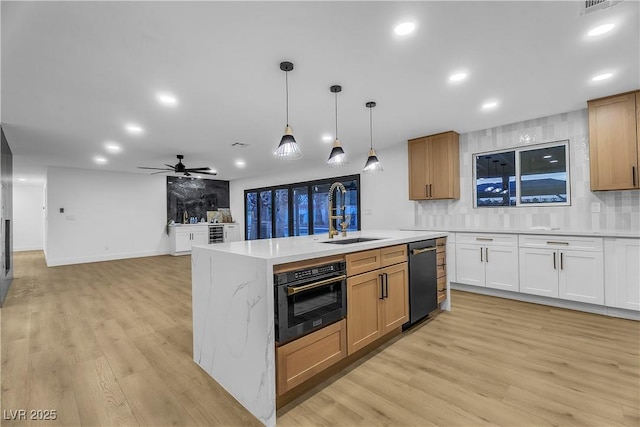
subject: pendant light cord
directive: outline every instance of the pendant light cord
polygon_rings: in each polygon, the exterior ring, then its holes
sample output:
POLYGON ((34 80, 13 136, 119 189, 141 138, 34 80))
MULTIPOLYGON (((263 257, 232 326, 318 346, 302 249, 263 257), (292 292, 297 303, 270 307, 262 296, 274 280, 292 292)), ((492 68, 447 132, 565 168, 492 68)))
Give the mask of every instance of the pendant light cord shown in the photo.
POLYGON ((287 128, 289 126, 288 119, 288 109, 289 105, 288 96, 288 71, 285 72, 286 91, 286 123, 287 128))
POLYGON ((335 92, 335 113, 336 119, 335 117, 336 129, 336 140, 339 139, 338 136, 338 109, 337 96, 337 92, 335 92))
POLYGON ((370 148, 372 151, 372 109, 371 107, 369 108, 370 114, 370 148))

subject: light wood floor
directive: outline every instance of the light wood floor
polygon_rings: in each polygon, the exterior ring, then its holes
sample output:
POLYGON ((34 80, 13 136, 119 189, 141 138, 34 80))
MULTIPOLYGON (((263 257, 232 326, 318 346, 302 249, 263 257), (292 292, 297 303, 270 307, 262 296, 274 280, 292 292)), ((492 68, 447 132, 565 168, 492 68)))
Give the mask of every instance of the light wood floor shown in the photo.
MULTIPOLYGON (((413 425, 470 426, 481 425, 532 426, 553 425, 640 426, 640 323, 461 292, 453 292, 454 312, 441 314, 432 321, 394 340, 347 370, 278 411, 278 425, 413 425)), ((190 257, 157 257, 50 268, 46 268, 42 252, 22 252, 15 255, 15 278, 1 313, 2 397, 3 416, 15 409, 56 409, 57 419, 41 425, 131 425, 150 426, 173 425, 257 425, 252 417, 192 361, 190 257)), ((39 423, 2 420, 3 427, 39 423)))

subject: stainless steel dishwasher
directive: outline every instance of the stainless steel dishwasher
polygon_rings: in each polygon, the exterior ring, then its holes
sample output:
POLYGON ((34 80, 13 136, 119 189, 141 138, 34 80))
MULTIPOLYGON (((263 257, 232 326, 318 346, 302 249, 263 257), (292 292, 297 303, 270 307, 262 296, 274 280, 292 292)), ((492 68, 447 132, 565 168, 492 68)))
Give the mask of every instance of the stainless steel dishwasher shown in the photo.
POLYGON ((408 243, 409 255, 409 303, 410 311, 409 322, 402 326, 404 330, 424 318, 438 307, 437 298, 436 244, 436 239, 408 243))

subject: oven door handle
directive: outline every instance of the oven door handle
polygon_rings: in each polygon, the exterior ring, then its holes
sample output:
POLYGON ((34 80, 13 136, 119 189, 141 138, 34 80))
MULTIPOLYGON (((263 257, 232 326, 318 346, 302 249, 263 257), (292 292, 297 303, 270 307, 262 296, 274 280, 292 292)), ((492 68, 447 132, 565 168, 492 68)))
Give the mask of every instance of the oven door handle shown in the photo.
POLYGON ((287 287, 287 295, 289 296, 316 288, 324 286, 328 284, 340 281, 346 279, 346 275, 340 275, 338 276, 312 283, 295 287, 287 287))

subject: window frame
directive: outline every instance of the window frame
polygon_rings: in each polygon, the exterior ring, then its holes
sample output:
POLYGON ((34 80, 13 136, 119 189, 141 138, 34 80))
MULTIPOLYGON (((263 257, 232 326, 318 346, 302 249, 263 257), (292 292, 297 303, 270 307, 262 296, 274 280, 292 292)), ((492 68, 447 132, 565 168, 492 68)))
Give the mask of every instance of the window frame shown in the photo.
POLYGON ((563 139, 544 143, 513 147, 483 152, 471 153, 472 175, 472 185, 473 209, 497 208, 538 207, 571 206, 571 200, 570 146, 570 139, 563 139), (565 202, 553 202, 521 203, 521 182, 522 178, 521 173, 521 153, 524 152, 563 146, 565 150, 566 188, 567 198, 565 202), (515 154, 515 205, 478 206, 477 181, 477 172, 476 159, 483 156, 511 152, 512 150, 515 154))
POLYGON ((247 194, 252 193, 257 193, 257 200, 256 215, 258 219, 257 235, 256 239, 250 240, 260 240, 265 238, 260 236, 260 209, 259 196, 261 192, 271 191, 271 210, 272 214, 271 221, 271 238, 275 238, 276 229, 275 214, 275 190, 287 189, 288 193, 288 237, 295 237, 294 233, 293 214, 293 188, 307 187, 308 208, 308 235, 314 235, 314 213, 312 207, 312 187, 318 185, 330 185, 337 181, 342 182, 351 181, 355 180, 357 187, 357 226, 356 230, 361 230, 361 183, 360 174, 350 175, 306 181, 288 184, 284 184, 248 189, 244 189, 244 222, 245 240, 248 235, 248 230, 250 225, 247 221, 247 194))

